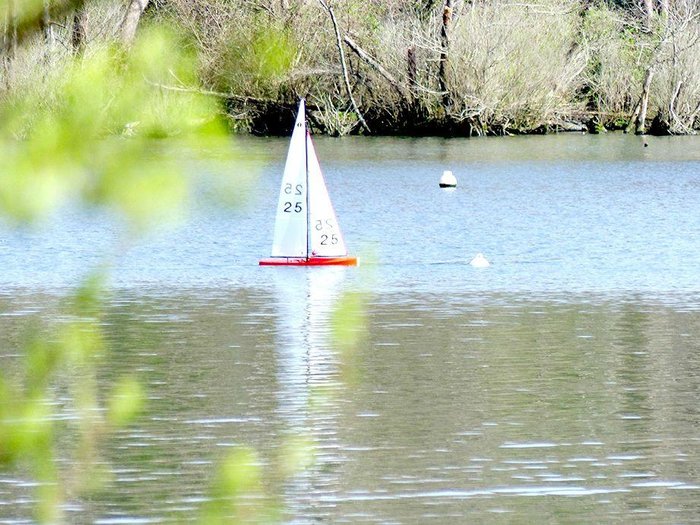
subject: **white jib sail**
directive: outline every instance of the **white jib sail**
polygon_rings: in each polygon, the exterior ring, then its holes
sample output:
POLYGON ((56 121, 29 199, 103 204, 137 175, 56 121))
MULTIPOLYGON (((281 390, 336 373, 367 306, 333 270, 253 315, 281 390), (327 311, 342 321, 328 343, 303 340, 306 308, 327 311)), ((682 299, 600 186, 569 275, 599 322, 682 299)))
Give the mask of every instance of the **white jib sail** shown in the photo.
POLYGON ((310 190, 309 197, 310 212, 309 217, 310 256, 347 256, 347 251, 332 204, 330 199, 316 154, 310 137, 307 133, 306 141, 308 168, 308 178, 310 190))
POLYGON ((307 226, 308 215, 307 210, 306 144, 305 103, 301 100, 291 139, 278 200, 271 256, 276 257, 306 257, 308 241, 307 226))

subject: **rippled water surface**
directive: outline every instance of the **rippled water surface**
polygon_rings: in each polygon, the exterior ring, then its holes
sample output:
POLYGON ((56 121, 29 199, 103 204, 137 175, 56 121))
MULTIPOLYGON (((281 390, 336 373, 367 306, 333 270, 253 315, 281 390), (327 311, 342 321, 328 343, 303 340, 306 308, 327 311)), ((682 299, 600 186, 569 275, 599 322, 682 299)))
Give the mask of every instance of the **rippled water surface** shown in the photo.
MULTIPOLYGON (((268 492, 277 496, 286 520, 295 523, 632 523, 691 523, 700 515, 700 141, 696 138, 652 139, 623 136, 550 136, 491 140, 379 139, 317 140, 317 149, 348 246, 364 263, 358 268, 259 268, 257 259, 269 255, 274 210, 286 140, 241 139, 247 160, 236 168, 257 173, 257 183, 244 209, 210 207, 205 168, 191 215, 178 228, 154 232, 128 249, 121 243, 118 224, 101 213, 69 210, 36 231, 1 229, 0 246, 0 364, 14 367, 21 337, 31 320, 58 320, 60 297, 108 253, 113 291, 107 300, 104 327, 111 348, 104 377, 137 370, 148 387, 149 410, 139 422, 108 441, 106 457, 114 479, 106 494, 70 499, 65 511, 75 523, 178 522, 193 520, 206 497, 216 462, 230 450, 243 444, 258 450, 268 492), (287 477, 274 468, 291 435, 304 436, 315 443, 315 462, 287 477), (365 321, 340 331, 333 313, 361 292, 365 321), (443 169, 452 169, 460 184, 455 191, 438 190, 437 182, 443 169), (487 269, 472 268, 467 261, 482 251, 493 264, 487 269)), ((20 471, 0 471, 0 523, 31 520, 32 482, 20 471)))

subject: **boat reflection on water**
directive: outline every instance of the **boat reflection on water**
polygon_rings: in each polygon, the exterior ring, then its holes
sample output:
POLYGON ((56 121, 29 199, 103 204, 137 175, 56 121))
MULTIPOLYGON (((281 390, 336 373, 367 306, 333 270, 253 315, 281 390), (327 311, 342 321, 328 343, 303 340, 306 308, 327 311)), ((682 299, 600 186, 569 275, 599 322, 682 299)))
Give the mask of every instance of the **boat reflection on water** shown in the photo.
POLYGON ((278 301, 278 327, 276 336, 278 413, 291 437, 313 444, 313 464, 287 481, 284 500, 285 507, 290 513, 308 516, 322 512, 318 497, 336 491, 339 478, 336 466, 345 462, 337 434, 338 402, 343 385, 339 375, 338 356, 334 349, 332 323, 333 311, 342 295, 347 267, 317 267, 313 268, 280 268, 274 271, 274 280, 278 301))

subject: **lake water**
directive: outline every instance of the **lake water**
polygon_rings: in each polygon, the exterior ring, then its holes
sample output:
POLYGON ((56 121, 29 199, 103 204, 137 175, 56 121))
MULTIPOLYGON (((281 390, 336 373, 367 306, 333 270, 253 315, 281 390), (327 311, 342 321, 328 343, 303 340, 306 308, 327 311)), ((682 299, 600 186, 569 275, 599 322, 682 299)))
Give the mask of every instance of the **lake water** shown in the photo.
MULTIPOLYGON (((243 208, 214 207, 205 164, 192 167, 199 181, 191 214, 175 229, 157 229, 125 249, 117 224, 103 213, 69 210, 36 231, 0 229, 0 361, 12 367, 23 327, 33 319, 58 320, 57 299, 108 256, 113 291, 105 304, 104 328, 111 350, 104 375, 138 371, 148 387, 149 409, 140 421, 108 442, 106 454, 114 481, 105 495, 71 499, 65 510, 74 523, 182 522, 196 518, 218 460, 235 446, 252 446, 260 456, 266 487, 291 523, 631 523, 689 523, 700 514, 700 138, 566 135, 493 139, 316 138, 316 146, 346 242, 362 262, 359 268, 260 268, 257 260, 269 255, 273 216, 287 141, 280 139, 239 139, 243 159, 226 169, 256 179, 243 208), (273 468, 291 436, 301 435, 315 444, 315 463, 284 477, 273 468), (355 326, 356 344, 347 349, 332 318, 351 292, 361 292, 365 321, 355 326), (440 190, 437 184, 443 169, 452 169, 460 183, 454 191, 440 190), (477 269, 467 263, 479 251, 491 261, 491 268, 477 269)), ((0 523, 21 523, 31 518, 32 484, 21 472, 0 472, 0 523)))

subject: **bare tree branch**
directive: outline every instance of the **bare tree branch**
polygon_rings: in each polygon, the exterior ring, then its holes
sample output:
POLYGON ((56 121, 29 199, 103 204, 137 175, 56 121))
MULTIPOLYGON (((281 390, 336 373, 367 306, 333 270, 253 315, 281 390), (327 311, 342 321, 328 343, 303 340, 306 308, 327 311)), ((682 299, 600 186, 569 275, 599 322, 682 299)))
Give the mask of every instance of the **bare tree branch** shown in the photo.
POLYGON ((404 90, 400 84, 396 80, 384 67, 358 45, 347 35, 342 39, 358 56, 377 71, 402 97, 405 96, 404 90))
POLYGON ((330 2, 326 2, 325 0, 319 0, 320 3, 329 14, 333 25, 336 37, 336 41, 340 59, 344 82, 348 96, 355 112, 363 128, 369 133, 372 133, 357 105, 353 96, 349 80, 341 36, 337 21, 330 2))

